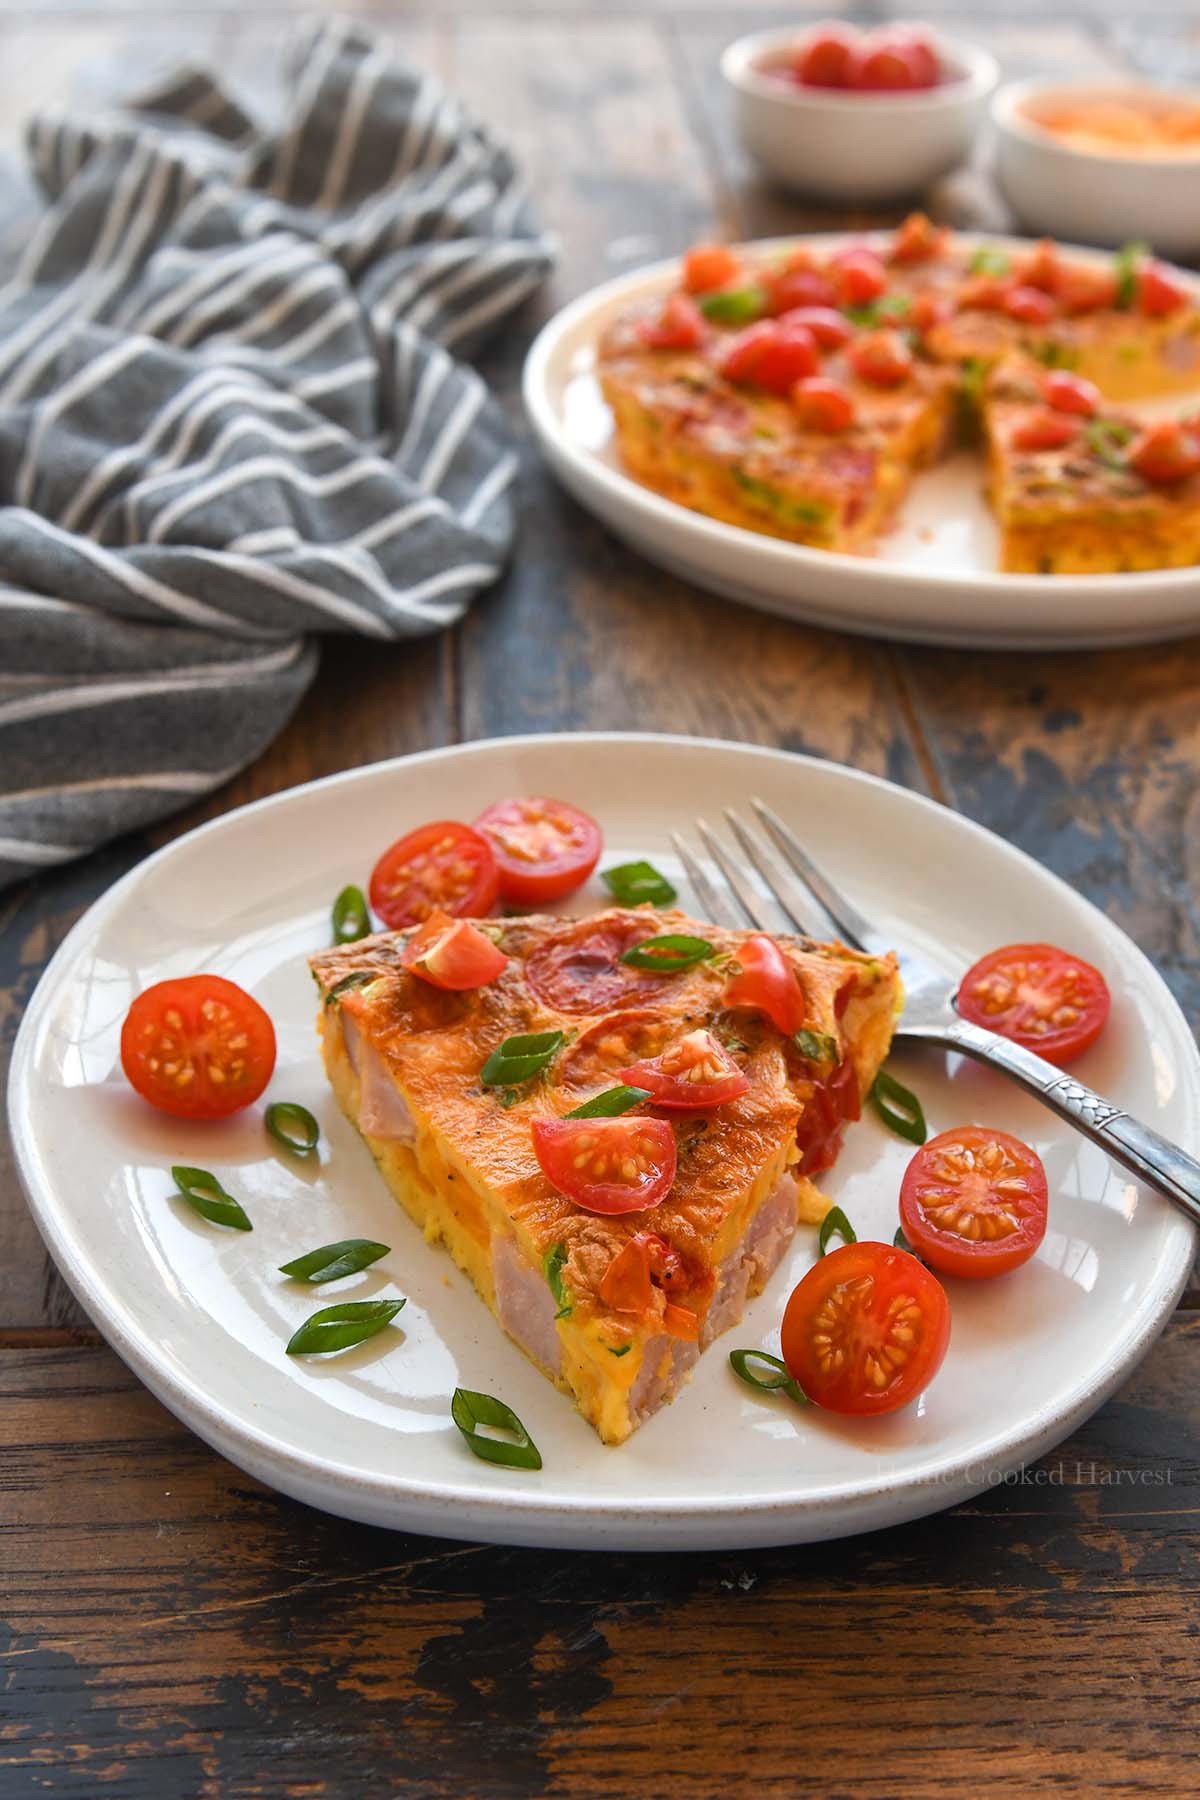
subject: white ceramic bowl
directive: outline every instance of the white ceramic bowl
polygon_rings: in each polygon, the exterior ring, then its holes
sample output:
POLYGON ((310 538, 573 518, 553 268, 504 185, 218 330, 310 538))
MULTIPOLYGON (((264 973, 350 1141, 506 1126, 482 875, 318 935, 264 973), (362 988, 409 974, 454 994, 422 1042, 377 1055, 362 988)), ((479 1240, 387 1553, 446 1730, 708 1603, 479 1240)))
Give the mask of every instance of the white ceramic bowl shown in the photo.
POLYGON ((1003 192, 1024 225, 1052 236, 1110 246, 1141 239, 1163 254, 1184 256, 1200 249, 1200 154, 1120 154, 1084 149, 1067 142, 1036 124, 1037 110, 1068 100, 1135 98, 1142 104, 1161 105, 1170 100, 1189 100, 1200 106, 1199 89, 1167 89, 1148 84, 1108 81, 1051 82, 1032 80, 1006 85, 994 97, 991 110, 996 132, 997 177, 1003 192))
POLYGON ((721 56, 721 72, 732 94, 736 126, 747 149, 781 184, 826 198, 863 202, 916 194, 966 159, 1000 72, 989 54, 959 39, 931 33, 941 64, 959 77, 935 88, 906 92, 855 93, 802 87, 762 72, 764 63, 780 60, 807 34, 792 27, 751 34, 732 43, 721 56))

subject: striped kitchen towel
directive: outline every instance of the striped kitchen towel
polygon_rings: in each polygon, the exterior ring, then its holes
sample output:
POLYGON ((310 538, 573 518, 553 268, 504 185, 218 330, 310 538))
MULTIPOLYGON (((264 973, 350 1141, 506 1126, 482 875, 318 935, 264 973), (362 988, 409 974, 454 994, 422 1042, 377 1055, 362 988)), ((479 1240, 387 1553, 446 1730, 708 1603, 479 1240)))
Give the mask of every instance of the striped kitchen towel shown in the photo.
POLYGON ((0 883, 74 857, 211 789, 253 758, 287 720, 316 669, 315 633, 345 630, 388 642, 446 627, 497 574, 511 545, 514 453, 500 412, 464 356, 544 278, 552 256, 509 155, 438 86, 360 28, 335 19, 304 33, 288 63, 289 115, 277 132, 253 124, 210 74, 185 70, 123 110, 89 122, 58 114, 36 118, 28 134, 31 163, 50 204, 0 287, 0 883))

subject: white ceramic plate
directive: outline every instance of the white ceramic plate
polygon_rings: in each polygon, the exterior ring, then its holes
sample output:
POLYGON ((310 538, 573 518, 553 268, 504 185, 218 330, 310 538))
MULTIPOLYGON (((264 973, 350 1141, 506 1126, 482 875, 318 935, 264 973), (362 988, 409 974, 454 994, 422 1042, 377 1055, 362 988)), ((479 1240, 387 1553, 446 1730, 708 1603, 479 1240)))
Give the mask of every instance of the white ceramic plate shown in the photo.
MULTIPOLYGON (((568 305, 543 328, 527 356, 523 387, 526 410, 547 460, 558 478, 579 502, 656 564, 730 598, 813 624, 891 638, 987 648, 1040 649, 1119 645, 1176 638, 1200 630, 1200 569, 1188 568, 1109 576, 1040 576, 997 573, 997 532, 984 498, 982 457, 961 451, 917 478, 894 527, 873 556, 852 556, 805 548, 704 517, 643 487, 624 472, 616 453, 610 416, 595 375, 594 346, 606 321, 643 297, 670 288, 679 267, 674 259, 606 284, 568 305)), ((824 251, 846 241, 843 234, 759 243, 758 250, 806 244, 824 251)), ((968 243, 985 242, 1019 252, 1030 247, 1021 240, 962 234, 968 243)), ((1147 417, 1182 410, 1156 402, 1147 417)), ((1071 255, 1097 261, 1096 252, 1072 248, 1071 255)))
MULTIPOLYGON (((1003 842, 938 806, 864 775, 781 753, 697 740, 599 735, 498 740, 367 767, 249 806, 178 840, 130 873, 75 927, 42 980, 18 1035, 9 1096, 19 1164, 36 1219, 64 1276, 114 1348, 177 1415, 236 1464, 300 1499, 354 1518, 436 1534, 584 1548, 730 1548, 846 1535, 950 1506, 1055 1444, 1115 1388, 1169 1315, 1188 1270, 1194 1238, 1188 1223, 997 1077, 920 1051, 895 1059, 900 1073, 921 1091, 934 1130, 971 1117, 994 1122, 1035 1143, 1046 1161, 1053 1195, 1050 1231, 1035 1261, 1004 1281, 955 1285, 953 1340, 942 1372, 918 1405, 885 1420, 858 1422, 757 1398, 730 1373, 723 1351, 739 1344, 774 1347, 785 1297, 815 1256, 815 1233, 802 1229, 779 1272, 733 1333, 702 1358, 691 1386, 620 1449, 610 1449, 505 1338, 447 1256, 430 1248, 387 1195, 366 1151, 327 1093, 317 1059, 307 954, 327 941, 329 901, 346 880, 363 880, 382 844, 430 816, 470 817, 504 792, 560 792, 601 819, 608 862, 646 855, 675 875, 667 828, 758 792, 795 823, 847 892, 952 974, 994 943, 1038 936, 1065 942, 1101 965, 1115 993, 1112 1024, 1079 1073, 1194 1149, 1200 1141, 1200 1056, 1162 980, 1124 936, 1071 890, 1003 842), (281 1054, 269 1094, 311 1106, 324 1129, 320 1172, 308 1178, 270 1153, 258 1108, 225 1125, 185 1127, 151 1111, 125 1086, 118 1067, 118 1028, 134 994, 153 980, 212 969, 245 984, 272 1012, 281 1054), (545 1457, 541 1474, 498 1470, 473 1458, 447 1415, 456 1383, 500 1394, 523 1418, 545 1457), (293 1329, 337 1288, 347 1297, 407 1294, 396 1328, 337 1358, 293 1362, 283 1348, 293 1329), (275 1274, 277 1264, 320 1243, 361 1234, 393 1246, 371 1271, 315 1291, 275 1274), (253 1216, 252 1234, 225 1232, 198 1219, 171 1192, 174 1161, 212 1167, 253 1216)), ((864 1236, 892 1238, 906 1147, 870 1118, 854 1130, 828 1188, 864 1236)), ((586 911, 604 897, 597 881, 571 907, 586 911)))

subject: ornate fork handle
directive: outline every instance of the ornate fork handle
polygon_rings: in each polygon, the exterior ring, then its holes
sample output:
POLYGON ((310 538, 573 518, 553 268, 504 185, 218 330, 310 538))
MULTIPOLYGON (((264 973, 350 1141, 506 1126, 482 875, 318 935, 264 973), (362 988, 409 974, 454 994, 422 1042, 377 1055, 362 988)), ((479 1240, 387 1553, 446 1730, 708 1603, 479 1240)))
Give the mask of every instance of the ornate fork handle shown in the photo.
POLYGON ((1200 1162, 1119 1107, 1027 1049, 962 1019, 949 1025, 916 1034, 998 1068, 1064 1118, 1145 1183, 1163 1193, 1195 1223, 1200 1225, 1200 1162))

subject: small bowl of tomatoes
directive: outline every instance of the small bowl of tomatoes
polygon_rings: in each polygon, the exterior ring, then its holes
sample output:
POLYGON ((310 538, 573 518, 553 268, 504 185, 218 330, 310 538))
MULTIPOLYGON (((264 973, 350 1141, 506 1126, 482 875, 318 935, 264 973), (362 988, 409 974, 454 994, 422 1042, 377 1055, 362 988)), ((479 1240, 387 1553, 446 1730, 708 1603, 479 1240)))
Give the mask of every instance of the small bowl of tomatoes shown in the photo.
POLYGON ((772 177, 787 187, 837 201, 869 202, 916 194, 967 158, 1000 73, 993 58, 973 45, 920 25, 898 23, 867 34, 841 22, 824 22, 804 32, 775 29, 746 36, 729 45, 721 59, 721 71, 732 95, 736 126, 747 149, 772 177))

